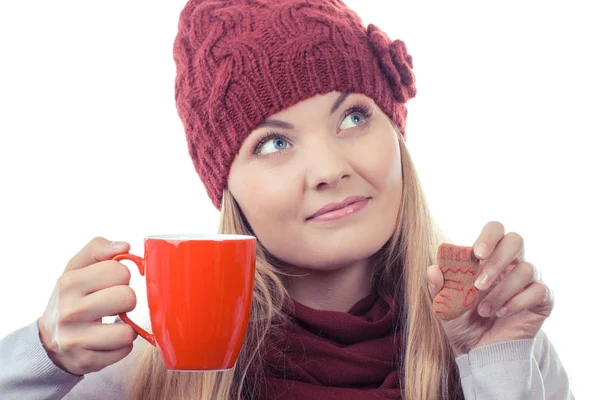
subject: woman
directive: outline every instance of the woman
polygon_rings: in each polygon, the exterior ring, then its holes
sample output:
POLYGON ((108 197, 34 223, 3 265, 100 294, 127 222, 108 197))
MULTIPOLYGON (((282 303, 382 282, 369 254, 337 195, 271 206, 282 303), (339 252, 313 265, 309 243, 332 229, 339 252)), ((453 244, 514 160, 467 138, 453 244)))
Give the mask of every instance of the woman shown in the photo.
POLYGON ((209 1, 191 0, 182 11, 174 52, 177 67, 176 102, 187 136, 190 155, 213 203, 222 212, 221 232, 251 234, 258 238, 257 267, 251 320, 240 358, 232 371, 187 373, 165 370, 153 347, 137 341, 130 327, 124 324, 98 325, 100 317, 130 311, 136 306, 127 268, 109 258, 130 248, 126 243, 112 244, 97 237, 69 262, 42 317, 34 324, 12 334, 0 343, 0 361, 13 366, 0 372, 0 388, 8 398, 255 399, 460 399, 572 399, 566 374, 554 350, 540 328, 553 309, 553 296, 531 263, 525 261, 523 239, 516 233, 506 233, 499 222, 486 223, 473 246, 482 270, 476 285, 481 292, 479 306, 453 321, 442 323, 432 309, 432 298, 442 289, 444 277, 435 262, 436 248, 444 240, 434 227, 405 142, 406 102, 416 95, 411 57, 402 41, 391 41, 377 26, 364 27, 359 17, 339 0, 247 0, 209 1))

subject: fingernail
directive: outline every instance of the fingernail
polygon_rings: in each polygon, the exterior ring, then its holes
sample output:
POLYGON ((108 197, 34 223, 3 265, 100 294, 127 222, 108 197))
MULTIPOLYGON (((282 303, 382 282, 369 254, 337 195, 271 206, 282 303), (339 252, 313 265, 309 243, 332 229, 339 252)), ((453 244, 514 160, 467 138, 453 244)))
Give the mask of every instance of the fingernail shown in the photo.
POLYGON ((483 317, 489 317, 491 313, 491 309, 490 305, 486 302, 485 302, 481 304, 479 308, 479 314, 483 317))
POLYGON ((474 283, 474 285, 477 289, 482 290, 486 288, 489 280, 489 276, 485 273, 482 273, 476 280, 474 283))
POLYGON ((474 251, 476 256, 476 257, 480 259, 485 258, 486 254, 487 246, 484 244, 478 244, 474 251))
POLYGON ((502 307, 496 314, 496 316, 500 318, 501 317, 502 317, 507 314, 507 310, 508 311, 506 307, 502 307))
POLYGON ((114 249, 120 249, 124 248, 127 244, 126 242, 118 241, 116 242, 112 242, 110 243, 110 247, 114 249))

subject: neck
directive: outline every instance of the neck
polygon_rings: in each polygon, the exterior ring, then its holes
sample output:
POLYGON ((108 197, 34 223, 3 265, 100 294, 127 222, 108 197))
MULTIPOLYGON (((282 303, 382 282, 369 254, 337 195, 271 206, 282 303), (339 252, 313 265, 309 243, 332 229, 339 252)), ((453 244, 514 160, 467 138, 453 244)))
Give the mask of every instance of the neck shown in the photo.
POLYGON ((347 312, 360 300, 369 295, 372 289, 371 280, 373 275, 374 263, 367 259, 364 259, 334 270, 325 271, 293 267, 293 274, 298 276, 287 276, 285 280, 288 292, 294 300, 306 306, 314 309, 347 312))

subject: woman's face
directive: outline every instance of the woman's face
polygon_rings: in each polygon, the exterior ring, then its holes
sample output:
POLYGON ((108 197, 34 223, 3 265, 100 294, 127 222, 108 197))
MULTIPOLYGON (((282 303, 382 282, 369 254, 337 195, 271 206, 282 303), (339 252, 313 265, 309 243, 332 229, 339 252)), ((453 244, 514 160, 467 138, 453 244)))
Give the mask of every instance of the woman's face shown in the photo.
POLYGON ((285 263, 297 267, 310 269, 331 270, 365 259, 377 252, 393 234, 401 200, 402 180, 399 143, 397 134, 388 118, 368 96, 332 92, 325 95, 313 97, 271 116, 246 138, 232 165, 228 179, 228 187, 262 245, 274 256, 285 263), (359 201, 340 210, 314 217, 319 210, 332 203, 339 204, 352 197, 359 201))

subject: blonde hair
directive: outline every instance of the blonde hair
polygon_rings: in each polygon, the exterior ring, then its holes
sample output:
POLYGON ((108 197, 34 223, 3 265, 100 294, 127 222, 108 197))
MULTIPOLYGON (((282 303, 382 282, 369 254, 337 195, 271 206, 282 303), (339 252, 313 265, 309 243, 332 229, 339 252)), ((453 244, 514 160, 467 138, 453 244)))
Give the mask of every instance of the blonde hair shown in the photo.
MULTIPOLYGON (((373 290, 380 290, 386 282, 392 284, 394 298, 401 311, 399 319, 393 328, 402 332, 403 344, 396 345, 400 381, 404 383, 404 399, 453 399, 462 397, 454 355, 439 320, 432 309, 426 274, 427 267, 435 263, 436 249, 445 239, 431 217, 417 172, 398 129, 396 128, 400 145, 403 185, 401 206, 398 215, 395 232, 379 253, 373 290)), ((262 377, 260 369, 262 344, 269 330, 284 319, 282 307, 289 298, 273 259, 257 240, 256 274, 250 320, 244 344, 235 367, 231 370, 223 372, 187 372, 167 370, 163 365, 156 349, 149 345, 142 349, 135 373, 128 388, 127 398, 131 400, 185 400, 242 399, 256 387, 262 377)), ((224 190, 220 227, 220 233, 253 234, 231 193, 224 190)))

